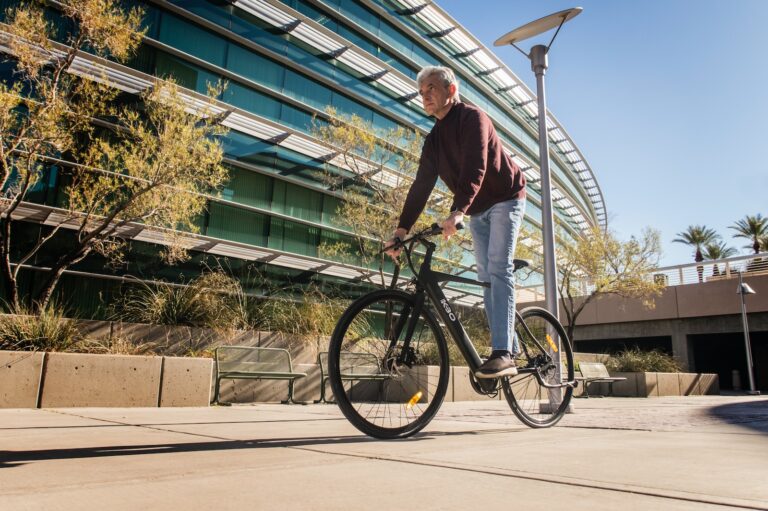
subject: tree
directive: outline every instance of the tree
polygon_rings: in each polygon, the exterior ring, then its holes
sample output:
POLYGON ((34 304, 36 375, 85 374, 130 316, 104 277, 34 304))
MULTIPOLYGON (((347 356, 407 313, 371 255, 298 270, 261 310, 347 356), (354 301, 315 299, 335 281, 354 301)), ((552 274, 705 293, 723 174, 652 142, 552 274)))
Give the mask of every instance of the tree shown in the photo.
MULTIPOLYGON (((725 242, 714 242, 707 244, 704 248, 703 256, 708 260, 718 260, 727 258, 736 255, 737 251, 735 248, 726 246, 725 242)), ((713 268, 713 275, 720 275, 720 268, 716 263, 713 268)))
POLYGON ((755 254, 760 253, 762 240, 768 235, 768 218, 764 217, 759 213, 753 216, 747 214, 743 219, 739 220, 729 227, 737 232, 732 237, 749 239, 753 242, 751 246, 755 254))
MULTIPOLYGON (((672 240, 674 242, 683 243, 696 248, 694 258, 697 263, 703 261, 702 249, 704 245, 714 242, 721 237, 713 230, 702 225, 693 225, 688 227, 686 231, 681 232, 677 234, 678 237, 672 240)), ((703 266, 697 266, 697 270, 699 282, 703 282, 703 266)))
POLYGON ((695 254, 694 259, 697 263, 703 261, 702 248, 706 245, 715 241, 721 237, 712 229, 702 225, 691 225, 686 230, 677 234, 677 237, 671 241, 685 244, 695 248, 695 254))
MULTIPOLYGON (((22 265, 39 253, 66 226, 73 234, 67 250, 56 256, 33 300, 35 311, 45 309, 64 270, 95 252, 118 262, 127 247, 118 234, 129 224, 139 222, 166 235, 168 245, 162 254, 169 263, 185 256, 179 230, 195 231, 194 221, 206 206, 203 195, 221 186, 228 172, 221 164, 223 153, 217 137, 225 132, 212 112, 211 103, 192 114, 174 82, 158 82, 141 96, 139 104, 117 105, 118 90, 110 86, 105 73, 84 79, 70 71, 75 58, 86 50, 100 57, 123 60, 130 56, 141 39, 140 22, 142 14, 138 9, 123 11, 115 0, 71 0, 58 3, 61 13, 75 27, 68 33, 60 34, 61 26, 46 24, 42 6, 32 3, 9 11, 7 31, 12 34, 7 55, 16 68, 13 84, 0 83, 0 174, 4 193, 0 218, 0 268, 5 284, 6 298, 13 309, 19 308, 18 274, 22 265), (54 158, 62 166, 69 183, 65 191, 65 209, 42 235, 34 245, 11 264, 13 215, 54 158), (54 36, 66 44, 53 43, 54 36)), ((212 89, 211 94, 220 93, 221 87, 212 89)))
MULTIPOLYGON (((375 128, 372 123, 354 115, 342 115, 329 106, 326 110, 328 122, 315 118, 311 134, 334 152, 335 156, 329 163, 325 178, 329 189, 340 192, 343 199, 336 212, 337 217, 354 235, 351 242, 334 242, 322 244, 321 249, 325 256, 346 259, 352 254, 365 266, 379 262, 381 286, 386 284, 383 269, 386 256, 380 253, 383 240, 389 239, 395 227, 411 183, 417 171, 423 141, 419 133, 400 127, 384 130, 375 128)), ((413 229, 419 230, 448 217, 450 201, 446 193, 433 193, 425 207, 425 211, 413 229)), ((464 250, 469 247, 468 233, 464 232, 452 238, 443 248, 440 254, 451 267, 460 262, 464 250)))
POLYGON ((562 298, 568 324, 567 331, 569 338, 572 339, 578 317, 587 305, 600 296, 611 294, 628 298, 642 299, 649 306, 653 306, 653 298, 661 293, 665 285, 650 278, 652 271, 657 267, 661 252, 659 232, 647 228, 639 238, 632 237, 629 241, 624 242, 618 239, 612 232, 595 227, 571 243, 563 243, 558 250, 559 291, 562 298))
POLYGON ((736 255, 737 251, 735 248, 726 246, 725 242, 719 241, 721 242, 712 242, 707 244, 704 248, 703 255, 706 260, 715 260, 724 259, 736 255))

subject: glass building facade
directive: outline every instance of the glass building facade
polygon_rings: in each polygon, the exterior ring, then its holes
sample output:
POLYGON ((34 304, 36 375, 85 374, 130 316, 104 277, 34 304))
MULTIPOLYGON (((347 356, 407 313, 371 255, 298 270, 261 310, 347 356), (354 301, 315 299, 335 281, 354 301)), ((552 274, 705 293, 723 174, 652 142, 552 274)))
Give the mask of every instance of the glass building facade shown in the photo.
MULTIPOLYGON (((424 113, 416 93, 415 75, 425 65, 447 65, 456 71, 463 101, 479 106, 491 116, 507 150, 528 177, 527 228, 540 231, 541 217, 538 165, 537 116, 535 96, 503 63, 435 3, 416 0, 124 0, 124 5, 144 8, 146 35, 135 57, 125 64, 105 63, 111 82, 129 94, 139 93, 157 77, 173 76, 191 102, 201 99, 208 85, 223 80, 229 85, 218 100, 220 111, 230 110, 224 123, 230 130, 223 140, 230 180, 218 194, 209 196, 207 212, 199 221, 200 234, 190 235, 193 258, 180 266, 166 267, 157 258, 159 240, 148 232, 134 235, 127 266, 107 269, 97 256, 79 263, 65 278, 62 287, 79 290, 80 309, 91 310, 109 300, 126 274, 149 280, 182 280, 197 273, 208 257, 226 258, 228 268, 244 282, 247 291, 259 294, 259 289, 249 288, 247 273, 255 265, 278 282, 332 284, 352 293, 365 287, 367 268, 323 259, 317 248, 325 241, 343 240, 352 236, 335 212, 343 198, 322 180, 323 168, 339 164, 338 172, 346 171, 310 133, 313 117, 322 122, 330 105, 343 115, 356 115, 383 130, 403 125, 426 135, 434 121, 424 113)), ((587 162, 558 121, 548 112, 555 217, 565 240, 592 226, 605 224, 605 208, 601 190, 587 162)), ((27 199, 39 208, 61 206, 66 181, 53 165, 27 199)), ((25 237, 36 238, 45 227, 30 220, 17 226, 25 237)), ((84 55, 78 63, 79 72, 86 74, 106 62, 84 55)), ((452 296, 467 305, 478 304, 479 296, 457 291, 452 296)), ((44 254, 31 266, 46 267, 44 254)), ((523 285, 541 284, 535 274, 523 285)), ((34 270, 24 277, 34 286, 34 270)), ((12 69, 5 65, 0 72, 9 77, 12 69)), ((471 274, 471 261, 467 261, 466 271, 471 274)))

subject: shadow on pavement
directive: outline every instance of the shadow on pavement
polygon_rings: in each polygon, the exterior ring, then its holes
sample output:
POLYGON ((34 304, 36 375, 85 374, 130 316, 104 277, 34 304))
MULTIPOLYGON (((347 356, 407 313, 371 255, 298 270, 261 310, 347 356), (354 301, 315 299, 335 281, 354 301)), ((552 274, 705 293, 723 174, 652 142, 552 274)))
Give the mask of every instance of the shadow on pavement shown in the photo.
POLYGON ((51 449, 20 451, 0 451, 0 468, 13 467, 27 462, 51 460, 108 457, 191 452, 288 447, 302 447, 333 444, 343 444, 373 442, 377 440, 362 436, 349 436, 347 437, 316 437, 273 439, 243 440, 228 440, 180 443, 110 446, 51 449))
POLYGON ((725 423, 739 426, 763 433, 768 435, 768 399, 761 397, 755 397, 755 401, 747 401, 712 407, 709 411, 710 415, 725 423))

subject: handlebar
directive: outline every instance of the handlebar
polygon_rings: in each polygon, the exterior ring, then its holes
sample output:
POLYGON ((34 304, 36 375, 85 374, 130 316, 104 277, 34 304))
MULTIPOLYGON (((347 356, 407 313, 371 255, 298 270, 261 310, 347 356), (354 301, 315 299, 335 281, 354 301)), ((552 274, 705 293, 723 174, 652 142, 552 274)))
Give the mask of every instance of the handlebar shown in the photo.
MULTIPOLYGON (((430 227, 412 235, 410 237, 397 241, 389 247, 378 252, 377 255, 380 255, 388 250, 395 250, 406 247, 406 245, 425 240, 428 238, 441 234, 443 230, 439 224, 433 223, 430 227)), ((461 222, 455 225, 457 230, 463 230, 465 226, 463 222, 461 222)))

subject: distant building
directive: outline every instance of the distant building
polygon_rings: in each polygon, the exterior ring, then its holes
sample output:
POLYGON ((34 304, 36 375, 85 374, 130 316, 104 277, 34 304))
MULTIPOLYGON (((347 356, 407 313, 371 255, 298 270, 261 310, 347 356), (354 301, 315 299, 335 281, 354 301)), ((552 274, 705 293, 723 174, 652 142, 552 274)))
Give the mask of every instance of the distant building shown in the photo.
MULTIPOLYGON (((129 261, 126 267, 110 269, 94 256, 71 268, 61 285, 72 305, 91 315, 118 290, 122 275, 174 281, 196 275, 207 256, 228 257, 227 267, 244 282, 247 292, 260 292, 248 285, 249 268, 257 267, 278 282, 309 283, 334 282, 352 293, 365 283, 365 272, 322 259, 317 249, 322 240, 342 239, 351 235, 334 215, 341 197, 322 182, 320 170, 333 155, 311 138, 308 128, 314 115, 322 119, 329 104, 343 114, 355 114, 382 128, 404 125, 426 134, 434 123, 423 111, 416 92, 415 75, 425 65, 448 65, 457 72, 462 100, 479 106, 491 116, 506 147, 527 176, 529 184, 526 222, 531 229, 541 229, 538 159, 537 109, 534 94, 488 49, 433 2, 373 0, 189 0, 153 1, 125 0, 125 5, 141 5, 146 11, 146 37, 136 57, 127 66, 109 64, 111 81, 132 95, 142 90, 157 76, 173 75, 191 96, 205 92, 207 83, 224 79, 230 84, 220 101, 233 111, 224 122, 231 130, 225 140, 226 160, 232 178, 219 196, 210 196, 207 213, 199 222, 200 232, 191 243, 193 258, 179 266, 167 267, 156 256, 161 240, 140 229, 126 234, 133 241, 129 261)), ((549 113, 548 118, 556 221, 570 235, 607 221, 604 199, 592 169, 558 121, 549 113)), ((31 240, 39 236, 48 211, 60 203, 66 180, 54 166, 30 197, 29 222, 20 227, 20 235, 31 240)), ((24 275, 24 286, 34 286, 35 268, 49 263, 41 256, 24 275)), ((462 304, 478 304, 479 296, 456 296, 462 304)), ((0 67, 4 79, 10 79, 10 65, 0 67)), ((533 276, 525 285, 540 285, 540 276, 533 276)), ((0 1, 3 9, 18 2, 0 1)))

